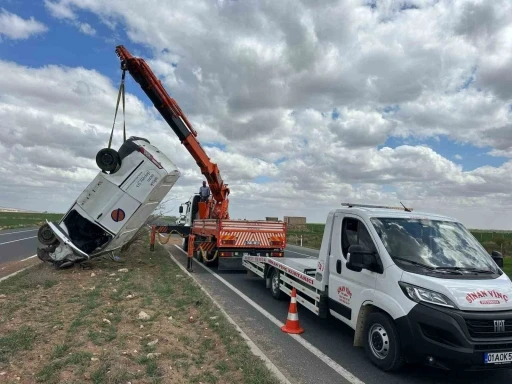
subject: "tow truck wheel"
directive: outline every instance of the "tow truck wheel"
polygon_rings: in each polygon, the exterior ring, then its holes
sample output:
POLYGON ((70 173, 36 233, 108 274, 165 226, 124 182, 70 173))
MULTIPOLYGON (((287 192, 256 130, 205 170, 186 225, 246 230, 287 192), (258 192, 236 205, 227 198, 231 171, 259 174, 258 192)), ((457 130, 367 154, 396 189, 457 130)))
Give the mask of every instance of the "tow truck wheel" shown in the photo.
POLYGON ((395 325, 391 318, 387 315, 379 312, 374 312, 369 315, 364 327, 364 346, 366 353, 373 364, 383 371, 397 371, 404 365, 405 359, 402 353, 401 346, 397 330, 395 325))
POLYGON ((56 236, 55 235, 50 227, 47 223, 45 223, 39 228, 38 233, 38 239, 41 244, 46 245, 50 245, 54 244, 57 240, 56 236))
POLYGON ((271 293, 274 299, 279 300, 281 300, 284 296, 283 292, 281 291, 279 285, 280 287, 279 271, 275 268, 273 268, 271 272, 270 279, 271 283, 270 286, 271 293))
POLYGON ((103 148, 97 153, 96 158, 96 162, 98 166, 102 171, 107 172, 111 172, 115 170, 121 162, 120 156, 119 156, 118 152, 113 149, 109 148, 103 148))

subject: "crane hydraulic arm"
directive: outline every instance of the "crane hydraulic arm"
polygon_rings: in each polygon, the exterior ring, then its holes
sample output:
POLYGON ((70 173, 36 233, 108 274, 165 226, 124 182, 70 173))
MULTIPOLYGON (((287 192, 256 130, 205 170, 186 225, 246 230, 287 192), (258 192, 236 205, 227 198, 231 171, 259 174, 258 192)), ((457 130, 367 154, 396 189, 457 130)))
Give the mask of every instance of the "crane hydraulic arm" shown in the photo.
POLYGON ((208 210, 208 218, 223 219, 229 219, 228 204, 229 187, 224 183, 216 163, 212 162, 196 138, 197 134, 188 120, 174 99, 169 96, 161 82, 142 58, 133 57, 124 46, 121 45, 116 47, 116 53, 121 61, 121 69, 130 73, 134 80, 138 83, 167 123, 170 126, 197 163, 206 179, 210 188, 212 195, 214 201, 208 210))

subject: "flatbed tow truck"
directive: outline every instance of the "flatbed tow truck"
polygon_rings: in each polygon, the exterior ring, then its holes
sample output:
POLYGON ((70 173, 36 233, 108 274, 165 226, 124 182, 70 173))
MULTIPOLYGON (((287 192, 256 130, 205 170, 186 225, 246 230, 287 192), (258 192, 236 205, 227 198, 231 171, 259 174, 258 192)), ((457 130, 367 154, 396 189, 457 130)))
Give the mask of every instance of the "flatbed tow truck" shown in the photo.
POLYGON ((409 208, 343 203, 343 208, 334 210, 328 214, 318 259, 301 258, 244 256, 242 262, 248 273, 263 278, 273 297, 278 300, 290 295, 295 287, 297 302, 321 318, 333 316, 355 330, 354 345, 363 347, 372 363, 384 371, 398 370, 407 362, 422 363, 443 369, 474 370, 512 368, 512 282, 502 270, 503 257, 494 250, 491 256, 461 223, 449 217, 426 213, 413 213, 409 208))

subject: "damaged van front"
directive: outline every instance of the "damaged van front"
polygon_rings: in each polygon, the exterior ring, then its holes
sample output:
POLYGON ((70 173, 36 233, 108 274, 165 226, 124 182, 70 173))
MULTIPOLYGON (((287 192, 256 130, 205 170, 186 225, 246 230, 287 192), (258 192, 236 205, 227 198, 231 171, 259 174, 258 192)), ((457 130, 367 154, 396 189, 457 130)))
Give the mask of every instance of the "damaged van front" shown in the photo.
POLYGON ((39 228, 38 239, 46 247, 38 248, 37 255, 43 261, 51 262, 57 267, 63 268, 117 250, 130 241, 151 215, 180 177, 180 172, 174 163, 146 139, 137 137, 130 137, 123 144, 118 151, 108 148, 103 149, 97 153, 96 161, 101 171, 79 196, 59 222, 47 222, 39 228))

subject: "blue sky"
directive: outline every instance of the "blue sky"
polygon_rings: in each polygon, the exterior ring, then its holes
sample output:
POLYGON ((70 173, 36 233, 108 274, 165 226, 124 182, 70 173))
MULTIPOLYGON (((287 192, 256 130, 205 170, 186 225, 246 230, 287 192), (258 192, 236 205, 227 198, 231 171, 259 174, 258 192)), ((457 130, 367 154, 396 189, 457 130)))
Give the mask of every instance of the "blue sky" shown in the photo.
POLYGON ((4 6, 6 10, 26 19, 32 16, 49 27, 48 32, 23 40, 6 40, 0 46, 0 55, 5 60, 12 60, 22 65, 35 66, 42 66, 50 64, 54 64, 75 67, 80 66, 97 69, 113 79, 117 79, 118 67, 114 65, 118 60, 113 47, 117 44, 121 43, 126 39, 125 35, 116 40, 112 33, 105 25, 97 22, 97 16, 84 12, 79 12, 81 21, 91 24, 97 30, 97 37, 84 34, 68 21, 55 19, 44 6, 44 1, 34 1, 29 8, 25 3, 14 1, 4 6), (104 36, 115 39, 111 42, 106 42, 104 36))
MULTIPOLYGON (((95 69, 112 80, 115 85, 119 84, 121 72, 119 68, 119 61, 114 51, 115 46, 121 44, 129 44, 131 54, 147 58, 152 58, 152 51, 143 45, 135 43, 129 39, 122 24, 118 23, 116 29, 112 30, 102 23, 96 15, 85 11, 74 10, 81 22, 85 22, 91 25, 96 31, 94 36, 82 33, 71 21, 52 17, 42 1, 32 1, 29 8, 26 2, 11 0, 4 5, 4 9, 26 19, 32 17, 50 27, 46 33, 23 40, 5 40, 0 46, 0 57, 5 60, 10 60, 22 65, 37 67, 54 64, 72 67, 82 66, 88 69, 95 69)), ((489 155, 490 147, 479 148, 470 144, 458 143, 446 137, 441 137, 424 139, 391 137, 377 148, 388 147, 395 148, 401 145, 427 145, 441 155, 462 166, 464 171, 470 171, 482 166, 489 165, 497 167, 505 163, 508 158, 489 155)), ((135 95, 147 105, 151 106, 146 96, 129 76, 127 76, 127 90, 135 95)), ((211 146, 226 151, 226 145, 216 142, 204 142, 203 146, 211 146)), ((399 111, 399 105, 393 105, 381 109, 385 114, 399 111)), ((254 178, 254 182, 266 182, 271 179, 265 176, 254 178)), ((334 119, 339 118, 339 112, 335 108, 330 116, 334 119)), ((471 85, 474 73, 464 85, 464 89, 471 85)), ((173 89, 167 89, 171 96, 173 89)), ((274 163, 280 164, 282 160, 274 163)))
MULTIPOLYGON (((150 50, 143 45, 135 43, 128 38, 123 24, 118 23, 114 31, 99 20, 97 16, 88 12, 75 10, 81 22, 89 23, 95 30, 96 34, 92 36, 81 32, 70 20, 58 19, 54 18, 46 8, 43 1, 33 0, 26 2, 12 0, 0 7, 25 19, 32 17, 49 27, 48 32, 23 40, 11 40, 5 39, 0 46, 0 58, 16 62, 18 64, 33 67, 39 67, 49 65, 60 65, 70 67, 83 67, 87 69, 93 69, 110 78, 117 86, 120 82, 121 77, 120 62, 115 52, 115 46, 129 43, 130 51, 133 55, 148 58, 152 57, 150 50), (26 7, 29 2, 31 7, 26 7)), ((129 75, 125 77, 127 91, 134 94, 148 106, 147 97, 129 75)))
MULTIPOLYGON (((424 145, 429 147, 442 156, 462 166, 462 171, 470 171, 483 166, 487 166, 499 167, 508 161, 507 157, 492 155, 488 154, 494 149, 491 147, 478 147, 468 143, 457 142, 444 135, 434 137, 426 138, 409 137, 405 138, 401 137, 388 137, 384 144, 378 146, 377 148, 389 147, 394 149, 402 145, 424 145)), ((400 105, 391 105, 381 109, 384 115, 400 113, 400 105)), ((335 107, 331 114, 331 118, 335 120, 339 119, 340 113, 335 107)), ((473 75, 464 85, 461 89, 466 89, 472 84, 473 75)))
POLYGON ((384 144, 378 148, 387 147, 395 148, 401 145, 424 145, 429 147, 442 156, 462 166, 463 171, 471 171, 482 166, 490 165, 497 168, 509 160, 507 158, 500 156, 488 155, 492 148, 488 147, 479 148, 470 144, 458 143, 444 136, 434 138, 422 139, 411 138, 407 139, 392 137, 388 138, 384 144))
MULTIPOLYGON (((68 180, 79 189, 96 170, 93 158, 87 165, 75 159, 72 167, 61 158, 75 155, 81 158, 108 139, 87 137, 87 127, 109 130, 114 112, 105 102, 104 75, 118 88, 122 71, 114 46, 124 43, 132 54, 158 63, 167 91, 176 99, 198 131, 200 144, 215 158, 236 199, 251 195, 248 201, 235 204, 244 216, 254 203, 253 217, 261 215, 261 195, 265 196, 266 209, 288 215, 290 211, 311 210, 312 220, 321 222, 327 209, 341 200, 361 201, 381 198, 383 204, 394 203, 408 174, 407 205, 445 208, 442 199, 449 199, 461 215, 470 214, 477 224, 482 214, 467 211, 468 200, 484 208, 496 203, 512 189, 506 177, 512 168, 511 110, 512 88, 508 85, 507 24, 506 1, 480 6, 494 9, 476 8, 447 0, 422 4, 412 11, 394 7, 348 5, 342 10, 298 2, 294 14, 284 14, 276 2, 262 6, 257 2, 213 2, 209 0, 180 0, 163 9, 158 2, 83 0, 52 0, 53 14, 43 1, 4 0, 0 7, 26 21, 32 17, 49 28, 44 33, 33 33, 26 38, 9 36, 9 23, 0 18, 0 66, 15 73, 0 80, 6 92, 0 96, 0 178, 10 180, 25 169, 47 166, 47 174, 33 174, 14 186, 0 188, 0 195, 18 199, 0 203, 34 209, 41 203, 27 193, 48 194, 48 184, 61 185, 68 180), (78 67, 98 72, 90 73, 89 94, 82 92, 75 74, 78 67), (181 52, 178 71, 168 71, 170 56, 163 51, 181 52), (40 127, 35 115, 43 117, 48 138, 39 138, 40 127), (68 134, 65 155, 59 152, 58 136, 68 134), (408 168, 410 160, 422 168, 421 178, 408 168), (67 92, 42 87, 40 79, 67 92), (444 132, 445 136, 425 136, 433 131, 444 132), (83 141, 90 142, 89 152, 80 147, 83 141), (53 71, 38 70, 49 65, 58 66, 53 71), (454 138, 468 138, 468 144, 457 143, 454 138), (112 30, 102 18, 116 22, 112 30), (503 156, 490 156, 499 147, 503 156), (409 28, 425 22, 428 28, 409 28), (37 156, 43 150, 51 159, 37 156), (402 145, 411 146, 406 150, 395 150, 402 145), (483 31, 478 25, 494 26, 483 31), (476 175, 470 172, 485 165, 476 175), (397 137, 407 131, 411 137, 397 137), (478 37, 484 32, 486 44, 478 37), (17 87, 17 77, 25 87, 17 87), (446 159, 462 167, 452 167, 446 159)), ((173 191, 188 198, 189 184, 201 177, 197 166, 172 133, 167 134, 153 117, 159 115, 131 109, 131 117, 142 123, 141 132, 162 141, 187 176, 173 191)), ((127 75, 126 89, 155 113, 153 106, 138 85, 127 75)), ((485 225, 509 225, 509 220, 496 224, 492 214, 485 225)), ((62 199, 51 203, 55 209, 61 209, 62 199)), ((70 189, 65 201, 76 198, 70 189)), ((111 98, 115 102, 115 91, 107 87, 111 98)))

